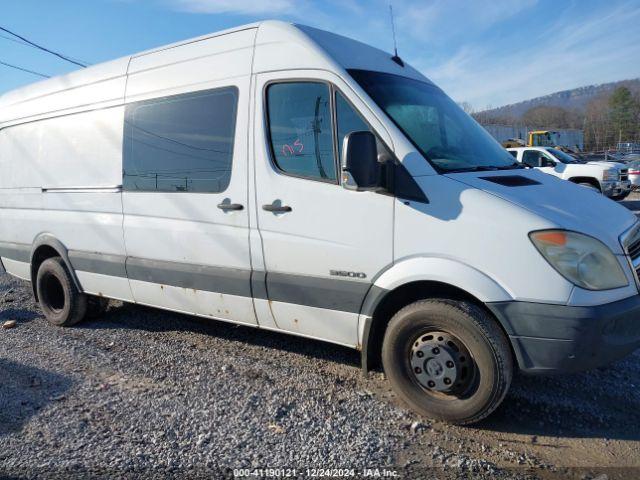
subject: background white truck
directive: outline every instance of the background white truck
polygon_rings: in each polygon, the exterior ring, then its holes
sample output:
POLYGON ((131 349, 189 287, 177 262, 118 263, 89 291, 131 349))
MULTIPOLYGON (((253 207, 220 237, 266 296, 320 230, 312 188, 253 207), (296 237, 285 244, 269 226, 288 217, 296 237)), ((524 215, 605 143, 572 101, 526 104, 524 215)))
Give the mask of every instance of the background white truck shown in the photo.
POLYGON ((631 191, 631 185, 628 178, 628 168, 623 164, 601 161, 583 162, 557 149, 550 147, 519 147, 507 149, 519 162, 531 168, 535 168, 552 175, 598 191, 615 200, 621 200, 627 197, 631 191))

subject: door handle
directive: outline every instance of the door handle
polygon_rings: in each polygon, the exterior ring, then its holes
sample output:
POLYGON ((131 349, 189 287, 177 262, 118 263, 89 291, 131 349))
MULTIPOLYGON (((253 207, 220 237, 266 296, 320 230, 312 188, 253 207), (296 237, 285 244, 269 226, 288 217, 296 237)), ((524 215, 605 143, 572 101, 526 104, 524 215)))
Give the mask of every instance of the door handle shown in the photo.
POLYGON ((244 208, 242 204, 232 203, 221 203, 217 205, 217 209, 218 208, 224 211, 236 211, 243 210, 243 207, 244 208))
POLYGON ((272 203, 274 204, 266 204, 262 206, 262 209, 269 212, 278 213, 292 212, 292 207, 284 205, 281 205, 277 203, 272 203))

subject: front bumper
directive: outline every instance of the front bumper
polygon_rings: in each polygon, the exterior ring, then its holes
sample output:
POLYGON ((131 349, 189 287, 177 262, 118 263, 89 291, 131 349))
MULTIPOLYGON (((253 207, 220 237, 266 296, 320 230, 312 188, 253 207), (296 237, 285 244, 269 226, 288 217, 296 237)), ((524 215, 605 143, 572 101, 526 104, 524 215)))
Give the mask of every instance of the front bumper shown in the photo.
POLYGON ((609 197, 614 196, 619 196, 625 194, 631 190, 631 183, 628 179, 623 181, 605 181, 601 182, 601 190, 604 195, 609 197))
POLYGON ((616 182, 616 185, 615 190, 619 192, 615 195, 624 194, 631 191, 631 183, 629 180, 626 180, 622 181, 616 182))
POLYGON ((487 305, 503 325, 508 334, 521 370, 527 373, 555 373, 584 371, 609 364, 628 355, 640 346, 640 294, 629 298, 603 305, 583 307, 568 306, 515 301, 491 303, 487 305))

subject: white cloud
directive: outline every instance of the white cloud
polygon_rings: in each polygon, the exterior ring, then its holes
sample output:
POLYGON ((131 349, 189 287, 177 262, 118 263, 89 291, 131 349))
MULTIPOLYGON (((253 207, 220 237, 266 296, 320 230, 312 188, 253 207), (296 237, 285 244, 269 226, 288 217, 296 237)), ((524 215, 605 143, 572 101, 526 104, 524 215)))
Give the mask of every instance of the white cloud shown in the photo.
POLYGON ((399 31, 418 41, 443 42, 455 36, 466 36, 483 31, 536 5, 538 0, 493 0, 489 1, 467 0, 434 0, 428 3, 412 0, 399 0, 394 3, 394 12, 396 12, 399 31))
POLYGON ((420 64, 421 69, 457 101, 468 101, 479 109, 489 106, 498 106, 570 88, 640 76, 640 67, 634 60, 640 57, 640 36, 636 26, 640 20, 640 7, 630 4, 624 4, 617 7, 603 5, 602 10, 594 10, 586 13, 569 10, 555 17, 554 21, 541 26, 537 34, 526 39, 524 48, 511 46, 507 41, 479 47, 460 46, 451 58, 438 62, 433 61, 420 64))

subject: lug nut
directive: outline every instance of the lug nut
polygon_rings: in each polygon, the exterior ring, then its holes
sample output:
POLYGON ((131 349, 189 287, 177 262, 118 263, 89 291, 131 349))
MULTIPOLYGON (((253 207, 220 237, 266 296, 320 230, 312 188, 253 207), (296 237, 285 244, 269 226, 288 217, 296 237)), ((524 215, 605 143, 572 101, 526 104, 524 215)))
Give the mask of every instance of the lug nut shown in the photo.
POLYGON ((435 382, 431 381, 430 380, 427 384, 429 388, 431 388, 435 387, 435 382))
POLYGON ((446 385, 450 385, 451 384, 451 380, 448 378, 444 378, 444 382, 446 385))
POLYGON ((436 347, 432 349, 432 353, 435 355, 438 355, 440 353, 440 349, 437 347, 436 347))
POLYGON ((421 351, 417 351, 416 353, 417 357, 422 358, 424 355, 425 354, 421 351))
POLYGON ((419 367, 415 367, 414 371, 415 371, 416 374, 420 374, 422 373, 422 369, 419 367))
POLYGON ((452 368, 454 367, 454 363, 452 361, 448 361, 447 360, 446 365, 448 368, 452 368))

